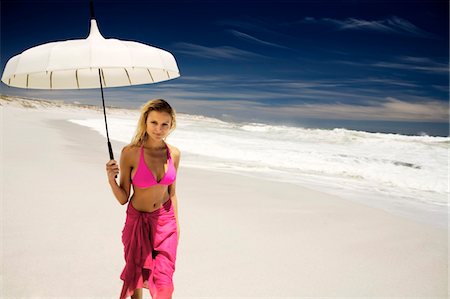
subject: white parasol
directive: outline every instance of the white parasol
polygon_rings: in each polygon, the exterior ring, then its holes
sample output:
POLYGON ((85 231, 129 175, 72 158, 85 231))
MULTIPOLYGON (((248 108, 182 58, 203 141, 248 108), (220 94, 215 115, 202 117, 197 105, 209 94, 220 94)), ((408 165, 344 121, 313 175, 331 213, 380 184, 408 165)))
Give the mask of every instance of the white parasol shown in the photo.
POLYGON ((114 159, 108 132, 103 92, 103 87, 110 87, 127 86, 159 82, 176 78, 180 75, 174 56, 170 53, 164 50, 133 41, 124 41, 116 39, 106 39, 100 34, 94 14, 93 4, 92 0, 90 1, 91 8, 90 35, 85 39, 52 42, 33 47, 13 57, 8 61, 2 74, 1 81, 10 86, 22 88, 45 89, 79 89, 100 88, 101 90, 108 146, 110 158, 114 159))

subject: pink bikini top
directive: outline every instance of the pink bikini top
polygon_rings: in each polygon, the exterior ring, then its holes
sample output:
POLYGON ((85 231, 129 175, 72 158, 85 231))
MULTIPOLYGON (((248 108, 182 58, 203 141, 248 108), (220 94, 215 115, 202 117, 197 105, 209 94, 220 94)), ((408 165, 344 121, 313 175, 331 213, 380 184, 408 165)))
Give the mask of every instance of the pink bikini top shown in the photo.
POLYGON ((167 151, 168 167, 167 171, 159 182, 158 182, 153 174, 147 166, 144 159, 144 151, 143 146, 141 146, 140 153, 140 160, 135 174, 131 181, 134 186, 140 188, 148 188, 155 185, 170 185, 175 181, 176 177, 176 171, 167 143, 166 145, 167 151))

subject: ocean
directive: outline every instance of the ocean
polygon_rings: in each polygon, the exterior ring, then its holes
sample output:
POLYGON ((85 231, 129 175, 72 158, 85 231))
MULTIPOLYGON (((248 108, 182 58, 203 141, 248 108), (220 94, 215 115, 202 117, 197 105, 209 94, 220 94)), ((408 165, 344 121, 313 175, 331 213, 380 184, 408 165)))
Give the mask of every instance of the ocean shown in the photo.
MULTIPOLYGON (((182 166, 219 171, 301 185, 339 196, 342 198, 385 210, 394 214, 431 224, 443 228, 448 228, 449 164, 449 153, 450 137, 416 136, 388 133, 376 133, 339 128, 329 129, 267 124, 256 122, 226 121, 207 116, 177 113, 177 129, 167 138, 167 142, 178 147, 182 153, 182 166)), ((120 109, 108 115, 108 124, 110 139, 126 143, 130 142, 134 133, 139 115, 139 110, 120 109)), ((81 119, 69 119, 70 122, 91 128, 106 137, 103 115, 97 118, 81 119)))

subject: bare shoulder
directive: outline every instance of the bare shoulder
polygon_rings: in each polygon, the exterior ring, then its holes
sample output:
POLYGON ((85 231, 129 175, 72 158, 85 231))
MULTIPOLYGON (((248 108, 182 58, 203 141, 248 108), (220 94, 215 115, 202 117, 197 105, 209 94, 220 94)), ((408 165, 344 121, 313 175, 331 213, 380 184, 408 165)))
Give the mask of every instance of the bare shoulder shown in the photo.
POLYGON ((128 160, 132 160, 132 158, 138 150, 139 148, 140 147, 130 144, 127 145, 122 148, 121 156, 122 154, 124 158, 124 159, 128 160))
POLYGON ((171 154, 171 155, 173 158, 177 163, 179 162, 181 153, 179 149, 176 147, 172 145, 168 144, 171 154))
POLYGON ((168 144, 166 145, 168 145, 172 156, 180 156, 180 154, 181 154, 179 149, 176 147, 172 145, 168 144))

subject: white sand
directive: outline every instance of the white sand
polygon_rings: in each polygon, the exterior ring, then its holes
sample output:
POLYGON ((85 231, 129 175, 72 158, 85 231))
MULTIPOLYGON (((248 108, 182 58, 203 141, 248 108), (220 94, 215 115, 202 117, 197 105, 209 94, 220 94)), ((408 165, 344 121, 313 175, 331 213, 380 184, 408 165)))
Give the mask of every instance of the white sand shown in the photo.
MULTIPOLYGON (((178 250, 174 298, 448 298, 448 231, 391 215, 386 212, 291 184, 252 179, 244 176, 187 168, 181 163, 177 179, 181 236, 178 250)), ((119 204, 111 193, 106 177, 105 164, 108 159, 106 140, 94 131, 65 121, 69 117, 97 113, 91 111, 65 112, 61 109, 38 109, 22 108, 0 101, 2 132, 2 241, 1 298, 118 298, 122 284, 119 276, 124 265, 121 237, 126 207, 119 204)), ((112 142, 117 161, 123 144, 112 142)), ((149 292, 144 292, 144 298, 150 298, 149 292)))

